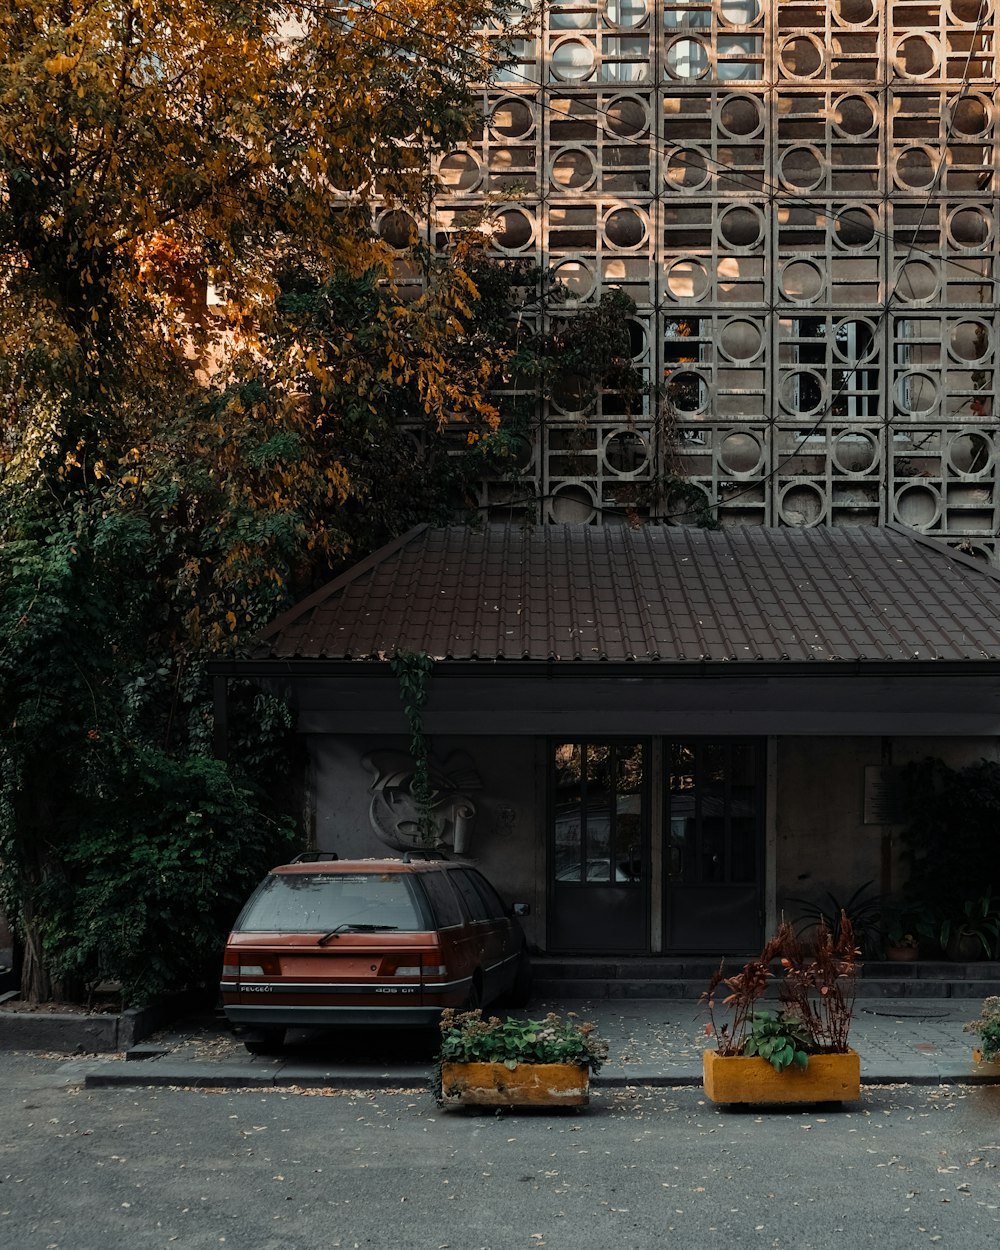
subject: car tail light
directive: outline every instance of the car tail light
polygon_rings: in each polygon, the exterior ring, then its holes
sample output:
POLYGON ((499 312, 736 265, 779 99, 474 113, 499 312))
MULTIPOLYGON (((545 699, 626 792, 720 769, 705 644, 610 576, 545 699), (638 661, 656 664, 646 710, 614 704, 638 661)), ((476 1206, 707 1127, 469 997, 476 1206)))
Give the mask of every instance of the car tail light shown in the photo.
MULTIPOLYGON (((280 965, 277 955, 256 955, 257 963, 227 962, 223 965, 223 975, 235 977, 274 976, 280 975, 280 965)), ((227 952, 227 960, 231 960, 236 956, 231 952, 227 952)))
POLYGON ((383 958, 380 965, 379 973, 383 976, 412 977, 445 975, 447 971, 446 967, 439 963, 429 963, 430 959, 440 959, 436 952, 432 955, 418 955, 414 953, 407 953, 383 958), (419 959, 419 963, 414 961, 419 959))

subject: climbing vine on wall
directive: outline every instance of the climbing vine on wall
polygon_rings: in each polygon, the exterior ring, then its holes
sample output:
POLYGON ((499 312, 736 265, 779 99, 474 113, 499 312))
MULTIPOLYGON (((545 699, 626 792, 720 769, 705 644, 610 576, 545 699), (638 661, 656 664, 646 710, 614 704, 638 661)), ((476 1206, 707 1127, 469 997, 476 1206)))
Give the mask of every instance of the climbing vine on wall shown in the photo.
POLYGON ((433 790, 431 781, 428 743, 423 726, 423 709, 427 701, 429 680, 434 660, 424 651, 398 650, 389 662, 398 681, 401 700, 410 731, 410 753, 414 766, 412 793, 417 806, 419 835, 424 844, 431 845, 436 839, 436 829, 433 817, 433 790))

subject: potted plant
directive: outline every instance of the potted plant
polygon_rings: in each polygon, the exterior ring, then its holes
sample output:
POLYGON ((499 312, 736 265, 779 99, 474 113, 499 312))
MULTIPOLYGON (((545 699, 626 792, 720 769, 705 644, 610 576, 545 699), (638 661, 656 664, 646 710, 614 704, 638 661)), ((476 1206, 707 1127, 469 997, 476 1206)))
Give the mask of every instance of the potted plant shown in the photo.
POLYGON ((577 1021, 574 1012, 562 1017, 550 1012, 543 1020, 491 1017, 485 1020, 480 1010, 458 1013, 447 1009, 441 1017, 441 1046, 438 1058, 438 1098, 443 1106, 583 1106, 589 1101, 589 1074, 598 1072, 608 1053, 607 1043, 595 1035, 593 1023, 577 1021))
POLYGON ((940 944, 950 959, 967 961, 971 960, 997 958, 1000 953, 1000 906, 993 901, 990 890, 978 898, 965 900, 956 914, 946 916, 942 922, 939 937, 940 944))
POLYGON ((780 1103, 847 1100, 860 1097, 860 1059, 847 1043, 854 1010, 858 952, 849 918, 842 913, 836 939, 822 921, 815 930, 815 945, 807 949, 789 924, 783 922, 758 957, 748 961, 736 975, 727 978, 721 965, 705 993, 710 1019, 705 1032, 716 1040, 716 1050, 704 1050, 704 1086, 707 1097, 716 1103, 780 1103), (715 999, 720 986, 729 991, 722 1003, 731 1011, 731 1019, 717 1026, 715 999), (757 1010, 760 1000, 776 983, 779 1012, 757 1010))
POLYGON ((981 1039, 981 1047, 974 1049, 973 1055, 976 1062, 1000 1062, 1000 996, 989 996, 983 1002, 979 1017, 975 1020, 964 1024, 964 1030, 975 1034, 981 1039))
POLYGON ((883 937, 883 952, 886 959, 894 961, 913 961, 919 957, 921 935, 927 935, 927 918, 922 910, 914 905, 899 901, 892 901, 885 904, 881 917, 883 937))

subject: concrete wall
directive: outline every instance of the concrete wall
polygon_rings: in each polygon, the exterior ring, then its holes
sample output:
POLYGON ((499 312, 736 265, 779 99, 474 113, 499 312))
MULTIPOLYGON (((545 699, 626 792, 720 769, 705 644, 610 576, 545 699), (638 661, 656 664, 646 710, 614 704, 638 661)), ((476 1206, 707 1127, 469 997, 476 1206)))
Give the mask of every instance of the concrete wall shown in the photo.
MULTIPOLYGON (((434 761, 446 762, 463 751, 480 779, 481 787, 468 792, 475 806, 468 852, 464 857, 475 864, 491 880, 507 902, 528 902, 532 911, 522 922, 529 943, 544 946, 545 930, 545 753, 534 739, 500 738, 449 739, 435 737, 430 744, 434 761)), ((405 738, 343 738, 325 735, 309 739, 314 799, 312 817, 316 849, 334 850, 342 857, 398 856, 404 852, 387 846, 374 832, 369 817, 374 774, 363 761, 374 752, 407 751, 405 738)))

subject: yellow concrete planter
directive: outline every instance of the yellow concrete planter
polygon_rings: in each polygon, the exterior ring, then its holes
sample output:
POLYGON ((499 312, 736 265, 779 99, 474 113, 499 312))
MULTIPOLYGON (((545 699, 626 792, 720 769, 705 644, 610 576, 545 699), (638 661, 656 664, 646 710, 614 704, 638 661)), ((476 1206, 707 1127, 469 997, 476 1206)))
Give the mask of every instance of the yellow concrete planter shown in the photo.
POLYGON ((765 1059, 755 1056, 720 1056, 715 1050, 704 1050, 703 1055, 704 1087, 706 1095, 711 1101, 722 1104, 751 1103, 792 1103, 853 1100, 860 1098, 860 1061, 857 1053, 811 1055, 806 1069, 790 1068, 777 1073, 765 1059))
POLYGON ((502 1063, 471 1062, 467 1063, 443 1063, 442 1068, 442 1103, 446 1106, 530 1106, 575 1107, 587 1105, 589 1099, 589 1070, 572 1064, 543 1064, 523 1063, 511 1070, 502 1063))

